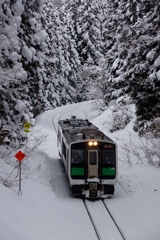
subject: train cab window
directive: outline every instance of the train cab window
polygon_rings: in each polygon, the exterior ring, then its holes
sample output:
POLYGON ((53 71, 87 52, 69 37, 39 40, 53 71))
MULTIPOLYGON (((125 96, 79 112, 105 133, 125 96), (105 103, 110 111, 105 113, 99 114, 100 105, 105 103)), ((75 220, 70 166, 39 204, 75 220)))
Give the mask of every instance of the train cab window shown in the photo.
POLYGON ((75 149, 73 150, 72 151, 72 156, 71 154, 72 163, 77 163, 75 164, 84 163, 84 150, 82 149, 75 149))
POLYGON ((112 164, 112 166, 115 165, 115 150, 113 149, 106 149, 102 150, 102 164, 109 165, 111 166, 112 164))

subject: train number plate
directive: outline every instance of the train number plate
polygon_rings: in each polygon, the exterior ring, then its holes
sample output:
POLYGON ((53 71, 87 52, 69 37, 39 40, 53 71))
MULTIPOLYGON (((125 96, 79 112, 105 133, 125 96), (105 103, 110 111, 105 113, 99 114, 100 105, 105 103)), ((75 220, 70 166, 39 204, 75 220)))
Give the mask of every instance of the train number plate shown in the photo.
POLYGON ((89 186, 90 190, 97 190, 97 183, 90 183, 90 188, 89 186))
POLYGON ((90 183, 89 188, 90 197, 94 197, 92 198, 97 197, 97 183, 90 183))

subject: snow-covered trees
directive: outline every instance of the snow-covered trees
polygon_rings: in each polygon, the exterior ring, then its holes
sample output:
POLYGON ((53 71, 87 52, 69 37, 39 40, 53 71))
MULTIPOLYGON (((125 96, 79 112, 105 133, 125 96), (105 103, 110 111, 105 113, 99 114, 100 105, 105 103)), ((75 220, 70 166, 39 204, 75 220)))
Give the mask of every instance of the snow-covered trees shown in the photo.
POLYGON ((20 40, 21 46, 22 63, 23 67, 27 73, 26 84, 29 90, 30 101, 33 107, 37 107, 38 99, 42 99, 44 94, 44 89, 43 85, 45 80, 44 57, 44 54, 46 46, 45 42, 46 34, 42 26, 42 19, 43 1, 35 0, 30 0, 32 1, 27 1, 23 4, 24 10, 21 15, 21 22, 18 35, 20 40))
POLYGON ((24 117, 26 108, 24 102, 22 102, 21 98, 27 91, 26 87, 22 85, 22 81, 25 81, 27 77, 27 74, 23 68, 21 61, 20 44, 18 35, 19 27, 21 21, 20 14, 22 13, 23 9, 22 5, 18 5, 14 4, 9 1, 1 1, 0 8, 0 33, 1 31, 0 38, 0 96, 1 94, 0 109, 2 114, 1 121, 2 126, 10 123, 14 123, 18 124, 24 117), (23 105, 23 110, 18 107, 23 105), (17 10, 15 12, 14 6, 17 10))
POLYGON ((116 99, 120 96, 122 96, 127 93, 136 105, 137 120, 135 124, 135 129, 139 131, 145 131, 148 127, 152 126, 153 119, 158 117, 160 113, 159 98, 160 87, 159 80, 159 66, 160 44, 160 1, 123 1, 125 0, 117 1, 115 0, 107 6, 110 13, 107 18, 106 25, 108 31, 107 34, 108 39, 112 39, 111 43, 106 54, 106 65, 108 69, 107 78, 106 80, 107 90, 105 98, 106 103, 115 98, 116 99))
MULTIPOLYGON (((141 0, 136 1, 132 0, 108 0, 104 1, 96 0, 77 0, 73 1, 67 0, 58 9, 60 22, 57 30, 57 24, 54 25, 55 32, 59 35, 59 39, 57 47, 52 49, 58 49, 57 55, 59 60, 59 80, 63 89, 70 86, 77 90, 79 86, 81 90, 77 91, 90 98, 90 96, 102 97, 106 105, 113 99, 116 99, 121 96, 128 95, 136 105, 137 119, 134 127, 139 131, 149 125, 146 122, 152 121, 159 116, 159 51, 160 53, 159 44, 160 33, 159 18, 160 4, 158 0, 155 1, 141 0), (62 82, 66 84, 63 88, 62 82)), ((80 101, 82 98, 77 95, 71 94, 69 90, 67 96, 72 95, 71 101, 80 101)), ((58 14, 53 10, 53 17, 58 14)))
POLYGON ((54 8, 53 10, 53 4, 49 1, 45 1, 44 15, 46 15, 45 20, 45 28, 48 35, 47 40, 48 47, 48 51, 46 55, 45 68, 46 66, 46 72, 49 78, 50 86, 54 86, 54 91, 55 89, 59 100, 59 105, 74 102, 80 101, 85 98, 85 95, 81 96, 80 92, 81 90, 81 83, 80 79, 81 73, 81 65, 78 54, 76 49, 76 45, 75 41, 73 37, 74 33, 73 23, 69 13, 66 14, 66 11, 64 6, 58 9, 54 8))
POLYGON ((105 4, 100 1, 94 0, 90 0, 84 1, 85 0, 80 0, 78 1, 69 1, 66 5, 66 10, 69 12, 72 19, 74 29, 75 33, 73 37, 75 39, 76 43, 76 47, 79 54, 82 65, 86 65, 85 64, 90 66, 94 65, 98 65, 99 58, 103 56, 104 52, 104 31, 105 33, 104 24, 106 16, 106 9, 105 4))
POLYGON ((15 138, 20 132, 19 126, 22 126, 24 122, 28 121, 32 122, 34 111, 34 105, 40 89, 39 87, 41 82, 40 75, 40 68, 43 64, 42 59, 43 53, 45 46, 44 42, 45 38, 45 34, 41 27, 41 15, 43 2, 34 0, 30 1, 24 1, 20 0, 12 1, 6 0, 0 2, 0 16, 1 22, 0 29, 1 33, 0 38, 1 38, 0 51, 0 60, 1 64, 0 69, 1 76, 0 81, 0 90, 1 94, 0 109, 2 113, 1 122, 1 128, 6 125, 12 132, 13 130, 15 138))
POLYGON ((155 118, 159 117, 160 113, 160 101, 159 103, 160 95, 160 81, 159 77, 160 63, 160 10, 160 1, 146 1, 146 4, 143 8, 143 17, 141 21, 136 23, 137 35, 137 44, 135 53, 138 61, 136 61, 133 70, 133 72, 129 74, 129 82, 130 92, 131 96, 136 104, 137 110, 137 119, 135 129, 144 132, 147 128, 151 129, 155 127, 153 123, 155 118))

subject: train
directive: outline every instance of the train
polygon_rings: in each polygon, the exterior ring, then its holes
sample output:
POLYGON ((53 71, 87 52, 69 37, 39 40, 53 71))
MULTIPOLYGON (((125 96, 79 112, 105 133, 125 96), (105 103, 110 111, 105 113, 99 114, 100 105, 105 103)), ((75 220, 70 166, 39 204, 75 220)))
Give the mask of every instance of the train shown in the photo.
POLYGON ((70 186, 73 196, 78 197, 90 199, 99 199, 106 198, 113 195, 115 190, 115 186, 117 179, 118 172, 117 151, 117 144, 111 139, 107 136, 97 127, 88 120, 84 119, 76 118, 76 116, 72 116, 70 119, 58 120, 57 139, 57 144, 59 155, 62 161, 63 165, 69 181, 70 186))

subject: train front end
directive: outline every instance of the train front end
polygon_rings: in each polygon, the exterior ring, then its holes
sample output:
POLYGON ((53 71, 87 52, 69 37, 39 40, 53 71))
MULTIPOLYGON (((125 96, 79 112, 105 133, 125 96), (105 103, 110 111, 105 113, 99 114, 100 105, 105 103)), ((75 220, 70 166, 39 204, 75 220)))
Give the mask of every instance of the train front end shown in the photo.
POLYGON ((75 142, 70 145, 70 162, 69 160, 70 166, 69 166, 70 172, 69 177, 73 195, 86 198, 96 199, 101 198, 105 198, 114 194, 114 187, 116 183, 117 175, 117 148, 116 144, 112 141, 107 142, 104 140, 99 141, 92 139, 94 140, 84 140, 80 142, 75 142))

